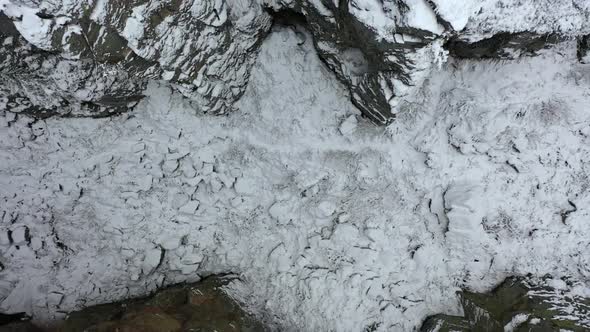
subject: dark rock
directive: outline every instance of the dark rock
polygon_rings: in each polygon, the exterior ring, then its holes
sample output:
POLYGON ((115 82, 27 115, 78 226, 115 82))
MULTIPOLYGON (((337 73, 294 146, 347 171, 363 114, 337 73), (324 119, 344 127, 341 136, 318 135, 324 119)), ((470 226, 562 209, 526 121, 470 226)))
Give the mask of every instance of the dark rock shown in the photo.
POLYGON ((26 321, 22 322, 15 322, 0 326, 0 332, 41 332, 44 331, 30 322, 26 321))
POLYGON ((4 314, 0 313, 0 325, 4 325, 15 322, 19 322, 21 321, 30 319, 27 315, 27 314, 23 312, 23 313, 8 314, 4 314))
POLYGON ((148 305, 155 306, 161 308, 165 310, 169 310, 172 308, 179 307, 187 303, 187 292, 186 288, 171 287, 171 288, 164 289, 158 292, 150 299, 145 303, 148 305))
POLYGON ((118 304, 104 304, 87 308, 77 312, 70 313, 67 318, 58 329, 59 332, 73 332, 82 331, 92 326, 120 318, 125 311, 125 307, 118 304))
POLYGON ((153 307, 146 307, 139 312, 126 315, 115 328, 115 331, 128 332, 176 332, 181 330, 182 324, 173 317, 164 312, 161 308, 153 307))
POLYGON ((505 32, 496 34, 488 38, 473 42, 463 39, 459 36, 450 39, 445 46, 449 51, 452 56, 459 58, 486 59, 515 59, 524 56, 534 56, 537 52, 554 44, 560 41, 560 37, 556 34, 539 35, 534 33, 528 32, 511 33, 505 32))
POLYGON ((81 311, 70 314, 63 324, 56 330, 63 332, 86 331, 90 332, 125 331, 129 332, 192 331, 239 331, 252 332, 267 331, 266 327, 245 312, 220 289, 228 280, 212 277, 195 284, 175 286, 163 289, 146 298, 126 300, 120 303, 106 304, 87 308, 81 311))
POLYGON ((577 56, 580 62, 586 64, 590 64, 590 35, 585 35, 583 36, 578 38, 577 47, 578 47, 577 56))
POLYGON ((590 327, 590 299, 573 297, 549 286, 536 284, 530 280, 522 278, 509 278, 490 293, 484 294, 466 291, 459 293, 465 316, 461 317, 442 315, 437 315, 427 318, 420 331, 437 331, 436 327, 468 331, 503 331, 505 326, 512 322, 514 331, 587 331, 590 327))

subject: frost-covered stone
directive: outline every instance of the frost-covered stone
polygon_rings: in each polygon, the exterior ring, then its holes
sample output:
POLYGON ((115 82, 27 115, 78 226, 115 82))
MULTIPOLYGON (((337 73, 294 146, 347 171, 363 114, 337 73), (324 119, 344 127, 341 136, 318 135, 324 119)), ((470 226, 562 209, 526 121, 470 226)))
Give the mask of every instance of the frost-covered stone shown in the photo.
POLYGON ((199 101, 205 111, 223 113, 232 109, 232 105, 242 94, 261 39, 270 26, 270 17, 253 0, 215 1, 114 1, 47 1, 38 3, 1 0, 0 5, 0 69, 2 76, 0 83, 0 107, 14 112, 26 112, 40 117, 58 114, 83 115, 104 115, 125 110, 141 99, 148 79, 161 79, 174 83, 177 89, 190 98, 199 101))
POLYGON ((1 0, 0 8, 0 109, 43 117, 57 114, 103 116, 128 110, 144 97, 143 92, 149 79, 167 81, 185 96, 197 102, 203 111, 219 114, 230 112, 244 92, 259 47, 271 26, 271 13, 276 24, 292 25, 301 44, 305 42, 306 34, 299 30, 304 26, 311 30, 317 51, 326 64, 349 89, 352 101, 368 117, 377 123, 389 123, 398 113, 417 107, 424 82, 448 59, 443 43, 455 57, 513 59, 523 55, 533 54, 563 37, 575 37, 590 33, 590 5, 584 0, 548 2, 544 1, 490 0, 451 1, 429 0, 354 0, 341 2, 312 0, 245 0, 89 1, 55 1, 29 2, 1 0))

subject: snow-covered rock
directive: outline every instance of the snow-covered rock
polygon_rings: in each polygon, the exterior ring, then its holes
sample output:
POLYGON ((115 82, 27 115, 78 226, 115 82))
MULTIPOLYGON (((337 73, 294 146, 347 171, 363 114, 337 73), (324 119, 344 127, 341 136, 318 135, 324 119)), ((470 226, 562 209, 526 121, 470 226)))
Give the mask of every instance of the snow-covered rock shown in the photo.
POLYGON ((215 113, 224 113, 232 109, 232 105, 243 93, 258 45, 270 27, 270 17, 252 0, 236 0, 224 2, 212 0, 160 1, 55 1, 25 2, 2 0, 0 6, 0 108, 16 112, 23 112, 39 116, 59 114, 100 116, 123 111, 133 106, 141 99, 148 79, 160 79, 174 83, 177 89, 193 100, 197 100, 203 109, 215 113))
POLYGON ((353 103, 368 117, 377 123, 389 123, 399 112, 416 107, 425 82, 448 57, 443 45, 456 57, 510 59, 533 54, 564 37, 569 38, 590 33, 590 5, 584 0, 537 1, 497 0, 444 1, 436 0, 352 0, 343 2, 320 0, 247 0, 87 1, 31 1, 1 0, 0 9, 0 109, 31 114, 40 117, 58 114, 102 116, 127 110, 143 98, 147 80, 156 79, 173 83, 173 87, 187 97, 197 102, 204 111, 220 114, 234 110, 234 104, 243 94, 261 42, 270 29, 271 21, 292 26, 301 43, 306 37, 301 25, 312 31, 315 47, 326 64, 349 89, 353 103))

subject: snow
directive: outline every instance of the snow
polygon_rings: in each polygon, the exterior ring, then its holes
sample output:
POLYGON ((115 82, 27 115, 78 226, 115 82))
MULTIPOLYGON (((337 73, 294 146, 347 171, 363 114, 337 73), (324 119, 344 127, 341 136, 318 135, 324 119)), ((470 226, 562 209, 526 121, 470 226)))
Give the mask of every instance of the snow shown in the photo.
POLYGON ((528 314, 516 314, 509 323, 504 326, 504 331, 507 332, 512 332, 521 325, 526 322, 529 316, 528 314))
POLYGON ((97 0, 95 4, 91 14, 90 17, 95 22, 103 24, 105 22, 107 11, 108 2, 105 0, 97 0))
POLYGON ((483 1, 448 0, 432 0, 432 1, 436 7, 436 12, 445 20, 450 23, 455 31, 461 31, 467 26, 469 18, 475 15, 481 8, 483 1))
POLYGON ((136 48, 138 48, 139 41, 141 40, 144 34, 144 12, 146 11, 147 5, 144 4, 133 8, 131 16, 127 18, 124 28, 122 32, 122 36, 132 45, 136 48))
POLYGON ((567 36, 581 35, 590 33, 590 2, 583 0, 530 0, 526 1, 518 0, 432 0, 438 14, 452 26, 455 31, 461 31, 472 40, 479 40, 500 32, 519 32, 526 31, 535 32, 540 34, 557 33, 567 36))
POLYGON ((424 0, 408 0, 405 4, 409 7, 409 11, 406 15, 409 26, 428 31, 438 35, 443 33, 444 29, 437 21, 436 15, 429 4, 424 0))
MULTIPOLYGON (((430 6, 425 0, 406 0, 408 11, 402 11, 397 8, 395 3, 384 2, 376 0, 352 0, 348 5, 349 12, 355 16, 359 21, 372 28, 376 33, 379 39, 383 39, 387 41, 400 43, 413 41, 411 36, 406 36, 402 39, 393 37, 398 26, 405 26, 430 32, 435 35, 439 35, 443 33, 444 29, 437 21, 436 14, 430 6)), ((318 10, 322 11, 321 1, 312 1, 318 10)), ((330 14, 326 13, 324 15, 328 16, 330 14)), ((420 41, 418 38, 414 41, 420 41)))
POLYGON ((14 21, 15 26, 26 40, 40 48, 46 50, 51 50, 51 31, 53 23, 52 20, 42 19, 36 15, 37 11, 36 9, 23 5, 14 4, 9 0, 0 0, 0 11, 5 13, 9 17, 15 17, 20 19, 14 21))
POLYGON ((393 18, 389 17, 383 7, 383 4, 377 0, 351 0, 348 6, 349 13, 351 13, 362 22, 375 29, 380 37, 387 40, 387 36, 390 32, 395 30, 395 22, 393 18))
POLYGON ((456 291, 463 287, 484 292, 509 275, 567 276, 576 282, 575 294, 588 294, 590 230, 587 226, 590 198, 588 171, 590 156, 589 67, 577 64, 570 41, 538 57, 514 61, 451 62, 426 79, 417 103, 406 105, 390 128, 377 127, 360 118, 346 91, 316 56, 309 35, 303 45, 293 30, 277 28, 265 41, 237 112, 222 118, 202 113, 197 103, 186 100, 163 83, 153 82, 134 112, 106 119, 54 118, 38 121, 9 113, 0 114, 0 258, 5 268, 0 274, 0 309, 4 312, 28 311, 40 320, 58 317, 64 312, 88 305, 144 294, 164 285, 193 280, 211 273, 238 273, 241 281, 228 286, 229 293, 253 311, 288 329, 308 331, 359 331, 373 325, 377 331, 411 331, 427 316, 436 313, 461 314, 456 291), (22 240, 26 226, 31 242, 10 243, 8 232, 22 240))
POLYGON ((340 124, 339 130, 342 135, 347 136, 353 134, 356 129, 358 125, 358 121, 356 117, 357 116, 352 115, 348 117, 340 124))

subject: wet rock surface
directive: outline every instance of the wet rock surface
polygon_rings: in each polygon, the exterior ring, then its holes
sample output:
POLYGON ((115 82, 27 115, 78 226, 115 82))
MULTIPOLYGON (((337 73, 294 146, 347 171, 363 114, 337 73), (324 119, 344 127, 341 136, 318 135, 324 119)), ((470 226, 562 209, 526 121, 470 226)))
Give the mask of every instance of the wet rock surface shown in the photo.
POLYGON ((562 280, 538 283, 522 278, 509 278, 488 294, 476 293, 465 291, 460 293, 460 298, 464 313, 464 317, 446 315, 440 314, 429 317, 422 326, 421 331, 425 332, 466 331, 563 331, 587 331, 590 327, 590 299, 570 294, 566 291, 566 282, 562 280))
POLYGON ((64 321, 49 329, 42 329, 27 321, 23 321, 18 317, 6 317, 4 324, 0 326, 0 332, 35 332, 39 331, 70 332, 86 331, 91 332, 106 332, 110 331, 129 332, 175 332, 186 331, 251 332, 267 331, 266 327, 240 308, 237 304, 220 289, 229 279, 214 277, 209 277, 198 283, 175 286, 159 290, 149 297, 138 299, 132 299, 116 303, 98 305, 89 307, 77 312, 70 313, 64 321))

